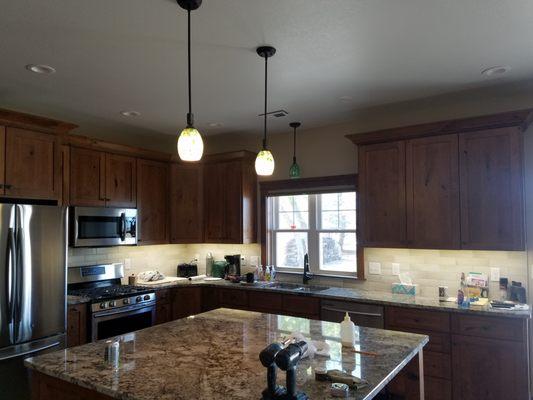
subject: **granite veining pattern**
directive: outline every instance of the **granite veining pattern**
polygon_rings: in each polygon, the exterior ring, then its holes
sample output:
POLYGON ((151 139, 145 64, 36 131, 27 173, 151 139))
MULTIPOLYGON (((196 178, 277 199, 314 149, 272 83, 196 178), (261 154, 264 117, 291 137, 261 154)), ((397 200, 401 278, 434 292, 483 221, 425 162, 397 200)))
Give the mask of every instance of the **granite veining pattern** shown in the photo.
MULTIPOLYGON (((369 328, 357 327, 357 350, 377 353, 376 356, 359 354, 342 348, 340 342, 340 324, 237 310, 220 309, 160 325, 117 337, 121 339, 121 364, 117 371, 103 363, 105 340, 40 356, 26 360, 26 366, 40 372, 104 394, 117 399, 129 400, 212 399, 260 399, 262 390, 266 387, 266 369, 259 363, 258 354, 268 343, 281 340, 297 330, 313 340, 325 340, 331 347, 330 356, 302 360, 297 371, 297 386, 312 399, 330 399, 328 382, 315 382, 314 373, 315 368, 342 369, 369 381, 369 386, 355 392, 351 390, 349 399, 355 400, 371 399, 419 352, 428 341, 428 336, 369 328)), ((285 375, 279 372, 278 383, 284 385, 285 375)))
POLYGON ((298 292, 289 289, 275 288, 262 285, 244 285, 231 283, 225 280, 219 281, 195 281, 175 282, 166 284, 146 286, 156 290, 187 285, 195 285, 219 287, 227 287, 237 289, 254 290, 295 294, 306 296, 312 296, 327 299, 351 301, 358 301, 370 304, 375 304, 392 306, 396 305, 421 309, 463 313, 473 313, 478 315, 482 315, 517 318, 531 318, 531 310, 522 310, 518 311, 502 309, 493 309, 488 306, 480 307, 478 306, 465 309, 452 302, 442 302, 437 298, 429 298, 418 296, 412 296, 395 294, 377 291, 372 291, 335 287, 330 287, 326 290, 311 292, 298 292))

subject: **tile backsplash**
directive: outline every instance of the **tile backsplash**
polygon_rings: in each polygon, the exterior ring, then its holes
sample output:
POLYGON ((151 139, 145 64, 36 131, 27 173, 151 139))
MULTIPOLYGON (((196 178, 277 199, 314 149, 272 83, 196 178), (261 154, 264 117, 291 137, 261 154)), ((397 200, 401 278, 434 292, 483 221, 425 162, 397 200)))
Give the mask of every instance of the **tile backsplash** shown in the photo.
MULTIPOLYGON (((397 276, 392 275, 392 263, 400 263, 400 271, 409 273, 415 283, 419 284, 419 295, 426 297, 437 297, 439 285, 449 286, 449 295, 455 295, 459 286, 461 272, 482 272, 490 276, 490 267, 500 268, 500 276, 521 282, 527 287, 527 261, 526 252, 514 251, 419 250, 415 249, 389 249, 367 248, 365 252, 365 281, 350 279, 316 277, 311 283, 356 288, 366 290, 391 292, 391 283, 399 281, 397 276), (368 266, 368 262, 379 262, 381 266, 381 275, 370 275, 368 266)), ((138 273, 147 270, 156 269, 167 275, 175 276, 177 263, 188 262, 198 256, 199 260, 198 264, 199 274, 205 273, 205 258, 208 251, 212 252, 215 260, 221 260, 225 254, 241 254, 245 257, 247 265, 242 268, 243 273, 250 271, 251 257, 260 255, 260 248, 259 244, 241 245, 213 244, 185 244, 181 245, 156 245, 152 246, 69 249, 69 266, 85 265, 110 262, 124 262, 129 258, 131 266, 125 274, 138 273)), ((278 279, 288 281, 301 281, 301 275, 280 274, 278 279)), ((489 297, 498 297, 498 282, 490 282, 489 297)))

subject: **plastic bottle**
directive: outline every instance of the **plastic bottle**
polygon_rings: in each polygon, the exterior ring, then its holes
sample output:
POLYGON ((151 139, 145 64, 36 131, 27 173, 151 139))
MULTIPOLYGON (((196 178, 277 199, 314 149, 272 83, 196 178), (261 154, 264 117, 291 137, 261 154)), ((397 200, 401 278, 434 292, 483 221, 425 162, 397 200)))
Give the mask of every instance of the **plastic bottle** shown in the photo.
POLYGON ((344 319, 341 323, 340 329, 341 337, 341 343, 343 347, 353 348, 355 344, 355 326, 346 312, 344 319))
POLYGON ((211 276, 212 276, 213 265, 214 263, 214 259, 211 252, 208 252, 206 255, 206 275, 210 277, 211 276))

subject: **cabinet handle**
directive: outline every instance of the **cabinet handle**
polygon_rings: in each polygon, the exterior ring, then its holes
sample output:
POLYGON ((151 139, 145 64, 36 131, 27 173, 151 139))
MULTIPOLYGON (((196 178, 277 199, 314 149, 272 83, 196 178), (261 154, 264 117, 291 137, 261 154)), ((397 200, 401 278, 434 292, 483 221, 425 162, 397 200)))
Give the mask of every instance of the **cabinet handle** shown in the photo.
POLYGON ((329 307, 324 307, 323 305, 322 310, 344 313, 348 312, 350 314, 365 316, 374 317, 383 317, 383 315, 379 313, 364 312, 356 311, 352 311, 344 309, 329 307))

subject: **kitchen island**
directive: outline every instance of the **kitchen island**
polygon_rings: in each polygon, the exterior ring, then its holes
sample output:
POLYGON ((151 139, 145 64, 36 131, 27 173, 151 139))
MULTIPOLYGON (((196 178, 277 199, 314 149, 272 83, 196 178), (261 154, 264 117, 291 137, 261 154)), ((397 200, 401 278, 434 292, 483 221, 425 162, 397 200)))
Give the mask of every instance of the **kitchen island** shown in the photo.
MULTIPOLYGON (((349 393, 352 400, 373 399, 414 357, 422 358, 422 350, 428 341, 428 336, 369 328, 357 327, 357 353, 340 346, 340 324, 293 317, 227 309, 219 309, 191 317, 174 321, 118 337, 121 341, 121 364, 116 370, 104 363, 105 340, 48 354, 26 360, 26 365, 32 372, 34 400, 91 399, 158 399, 259 399, 266 384, 266 371, 259 361, 258 355, 263 348, 275 341, 280 341, 296 331, 313 340, 327 341, 331 348, 329 357, 320 356, 300 361, 297 372, 297 386, 312 399, 330 399, 329 383, 314 381, 314 369, 341 369, 368 381, 368 386, 349 393)), ((278 384, 284 385, 285 374, 278 373, 278 384)), ((423 394, 423 379, 418 386, 423 394)))

